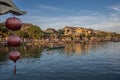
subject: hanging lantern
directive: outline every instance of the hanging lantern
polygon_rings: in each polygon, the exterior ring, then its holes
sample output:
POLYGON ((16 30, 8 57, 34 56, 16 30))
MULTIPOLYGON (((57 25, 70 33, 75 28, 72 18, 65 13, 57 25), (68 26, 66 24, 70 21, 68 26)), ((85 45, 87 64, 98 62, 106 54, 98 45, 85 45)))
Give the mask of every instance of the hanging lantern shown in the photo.
POLYGON ((11 35, 10 37, 9 35, 7 42, 8 46, 16 47, 20 45, 20 37, 19 37, 16 35, 11 35))
POLYGON ((5 26, 9 29, 15 31, 16 30, 20 30, 22 26, 22 23, 20 19, 13 17, 8 18, 5 22, 5 26))
POLYGON ((20 52, 16 51, 12 51, 9 53, 9 57, 15 64, 16 62, 20 57, 20 52))

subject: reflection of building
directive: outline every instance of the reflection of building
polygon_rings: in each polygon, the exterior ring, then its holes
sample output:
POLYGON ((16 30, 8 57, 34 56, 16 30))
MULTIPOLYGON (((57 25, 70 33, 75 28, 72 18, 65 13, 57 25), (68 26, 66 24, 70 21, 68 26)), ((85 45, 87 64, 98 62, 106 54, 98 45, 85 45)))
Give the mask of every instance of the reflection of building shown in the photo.
POLYGON ((89 52, 90 48, 90 45, 84 45, 84 50, 85 52, 89 52))
POLYGON ((67 44, 65 44, 65 53, 69 55, 69 54, 73 54, 74 50, 73 49, 73 45, 69 43, 67 44))
POLYGON ((91 47, 91 45, 82 44, 78 43, 68 43, 66 44, 65 45, 65 52, 67 55, 71 55, 75 54, 78 55, 85 54, 90 51, 91 47))
POLYGON ((74 43, 74 48, 75 54, 80 55, 81 54, 83 50, 82 49, 82 45, 79 43, 74 43))
POLYGON ((2 32, 0 30, 0 41, 2 41, 2 32))
POLYGON ((2 32, 0 30, 0 35, 2 35, 2 32))

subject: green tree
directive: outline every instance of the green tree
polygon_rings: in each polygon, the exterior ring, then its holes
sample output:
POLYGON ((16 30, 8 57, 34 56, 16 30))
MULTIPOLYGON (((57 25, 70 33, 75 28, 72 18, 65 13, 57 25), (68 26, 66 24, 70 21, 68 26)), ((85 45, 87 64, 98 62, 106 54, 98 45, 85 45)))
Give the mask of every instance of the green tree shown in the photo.
POLYGON ((0 30, 5 38, 7 36, 9 35, 9 31, 2 22, 1 24, 0 22, 0 30))
POLYGON ((29 38, 29 36, 27 32, 20 30, 21 31, 16 31, 16 34, 20 36, 22 38, 29 38))
POLYGON ((64 35, 64 30, 60 29, 59 28, 58 32, 60 35, 64 35))
POLYGON ((29 37, 34 39, 38 39, 42 37, 44 33, 40 28, 39 26, 33 26, 31 27, 27 30, 27 31, 29 35, 29 37))
POLYGON ((100 36, 105 38, 108 34, 107 32, 101 31, 100 34, 100 36))

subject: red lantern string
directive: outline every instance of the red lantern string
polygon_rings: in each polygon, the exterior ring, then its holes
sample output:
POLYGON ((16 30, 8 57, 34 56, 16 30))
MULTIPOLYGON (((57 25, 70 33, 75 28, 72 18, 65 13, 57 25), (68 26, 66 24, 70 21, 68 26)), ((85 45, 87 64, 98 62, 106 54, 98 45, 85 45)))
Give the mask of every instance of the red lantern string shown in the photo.
MULTIPOLYGON (((20 52, 16 51, 16 47, 18 47, 19 46, 21 41, 19 36, 15 35, 13 31, 12 34, 12 35, 8 37, 8 38, 7 42, 8 46, 14 47, 14 50, 9 53, 9 59, 13 61, 14 63, 14 74, 16 74, 16 62, 20 57, 20 52)), ((21 20, 17 18, 15 16, 13 17, 8 18, 5 22, 5 26, 10 30, 15 31, 20 30, 22 26, 22 24, 21 20)))

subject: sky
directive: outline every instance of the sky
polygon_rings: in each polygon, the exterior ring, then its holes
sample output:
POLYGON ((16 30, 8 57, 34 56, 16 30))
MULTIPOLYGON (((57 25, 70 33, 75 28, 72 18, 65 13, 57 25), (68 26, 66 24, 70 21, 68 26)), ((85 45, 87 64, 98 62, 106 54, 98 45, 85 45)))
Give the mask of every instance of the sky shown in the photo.
MULTIPOLYGON (((120 0, 13 0, 15 4, 16 4, 18 8, 22 10, 27 11, 27 14, 20 16, 15 16, 22 20, 22 22, 28 23, 32 23, 32 24, 40 26, 40 28, 44 30, 48 28, 51 28, 60 29, 66 26, 72 26, 77 27, 90 28, 98 30, 110 31, 120 33, 120 0)), ((2 21, 3 21, 7 18, 12 16, 11 14, 7 14, 7 15, 0 16, 1 20, 2 21)))

